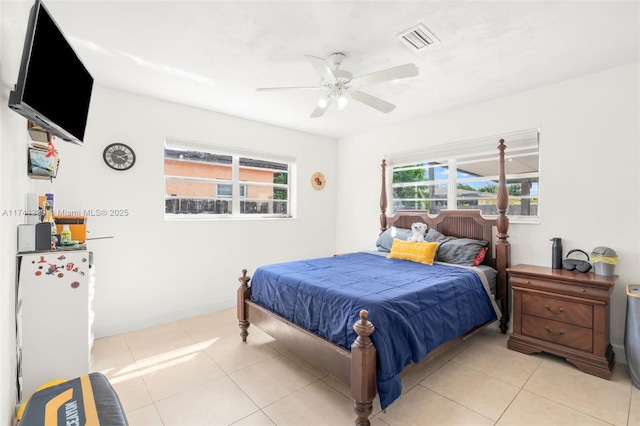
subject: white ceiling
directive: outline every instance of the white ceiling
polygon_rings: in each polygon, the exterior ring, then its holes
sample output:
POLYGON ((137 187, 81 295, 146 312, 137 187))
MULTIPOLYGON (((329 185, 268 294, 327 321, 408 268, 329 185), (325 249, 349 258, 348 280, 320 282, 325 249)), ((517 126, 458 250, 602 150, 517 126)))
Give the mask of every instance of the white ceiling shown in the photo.
POLYGON ((43 0, 98 84, 232 115, 335 138, 357 134, 427 115, 468 105, 640 60, 640 2, 636 1, 280 1, 86 1, 43 0), (257 92, 258 87, 319 85, 320 76, 303 55, 326 57, 335 52, 344 52, 347 56, 341 67, 356 76, 407 63, 415 63, 421 72, 417 77, 367 86, 361 90, 397 105, 388 115, 352 100, 341 113, 333 104, 321 118, 309 118, 321 95, 313 91, 257 92), (412 52, 394 36, 421 22, 442 41, 420 53, 412 52))

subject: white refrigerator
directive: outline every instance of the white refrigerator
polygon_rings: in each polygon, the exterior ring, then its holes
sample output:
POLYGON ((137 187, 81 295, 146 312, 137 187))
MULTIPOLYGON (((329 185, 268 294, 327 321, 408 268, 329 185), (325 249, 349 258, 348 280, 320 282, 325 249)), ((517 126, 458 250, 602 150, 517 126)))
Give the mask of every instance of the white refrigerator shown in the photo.
POLYGON ((92 253, 86 250, 59 250, 18 255, 18 272, 16 318, 17 322, 18 380, 18 396, 20 401, 26 400, 43 384, 60 379, 67 380, 89 373, 91 362, 91 347, 94 339, 91 330, 94 315, 91 307, 94 291, 94 280, 92 260, 92 253))

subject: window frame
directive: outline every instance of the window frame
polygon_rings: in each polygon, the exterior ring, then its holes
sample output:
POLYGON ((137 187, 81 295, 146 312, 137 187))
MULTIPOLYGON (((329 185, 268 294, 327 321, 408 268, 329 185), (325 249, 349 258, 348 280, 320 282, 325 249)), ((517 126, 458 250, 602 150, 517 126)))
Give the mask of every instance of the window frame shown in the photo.
MULTIPOLYGON (((216 190, 217 198, 230 199, 232 199, 233 193, 233 184, 231 183, 226 183, 216 182, 216 190), (228 186, 231 188, 231 195, 227 195, 226 192, 223 196, 220 190, 221 185, 228 186)), ((247 185, 245 184, 240 184, 239 188, 240 192, 240 199, 245 199, 247 198, 246 193, 247 189, 247 185)))
MULTIPOLYGON (((438 145, 411 151, 392 153, 385 155, 386 167, 386 190, 390 201, 387 208, 387 214, 393 214, 396 210, 396 198, 393 190, 401 185, 394 184, 394 174, 399 168, 417 164, 433 164, 438 163, 437 167, 446 167, 448 171, 448 179, 425 180, 411 183, 417 183, 424 187, 445 182, 447 186, 446 196, 447 210, 457 209, 461 200, 473 200, 473 198, 461 198, 458 194, 458 184, 473 181, 473 177, 459 177, 458 162, 479 161, 485 158, 498 160, 497 140, 504 139, 507 146, 505 153, 506 170, 505 179, 508 187, 510 180, 526 178, 537 178, 537 193, 533 195, 509 196, 511 208, 511 199, 537 199, 537 215, 529 215, 509 214, 509 207, 506 212, 512 223, 540 223, 541 217, 540 201, 541 197, 540 178, 540 128, 535 128, 500 135, 438 145), (535 154, 538 158, 537 171, 532 172, 508 174, 508 161, 519 156, 535 154)), ((498 169, 495 174, 478 176, 477 180, 498 181, 498 169)), ((486 217, 493 218, 499 214, 482 214, 486 217)))
MULTIPOLYGON (((296 157, 284 154, 270 153, 219 145, 208 144, 171 138, 166 138, 163 149, 164 213, 164 220, 227 220, 231 219, 240 220, 254 219, 258 220, 287 219, 295 218, 296 197, 295 192, 296 157), (207 178, 167 175, 165 167, 167 159, 173 159, 166 156, 166 149, 185 150, 231 157, 231 174, 230 178, 207 178), (286 189, 287 198, 280 201, 286 202, 287 213, 241 213, 241 203, 252 202, 248 195, 251 186, 259 186, 286 189), (287 169, 281 171, 287 174, 287 184, 244 180, 240 181, 240 170, 248 167, 240 164, 242 159, 247 159, 251 161, 261 161, 286 165, 287 169), (173 199, 216 200, 229 201, 229 213, 215 213, 211 212, 191 213, 172 213, 167 211, 167 201, 173 199), (215 196, 178 196, 167 193, 167 180, 190 180, 214 185, 215 191, 215 196), (232 196, 218 196, 218 185, 232 185, 232 196)), ((264 200, 258 197, 255 202, 273 202, 278 200, 271 198, 264 200)))

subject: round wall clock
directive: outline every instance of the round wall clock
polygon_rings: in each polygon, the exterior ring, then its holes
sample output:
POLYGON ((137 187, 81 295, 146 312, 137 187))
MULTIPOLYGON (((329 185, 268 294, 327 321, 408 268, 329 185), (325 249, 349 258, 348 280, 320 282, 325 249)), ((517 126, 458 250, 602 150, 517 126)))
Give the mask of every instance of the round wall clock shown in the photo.
POLYGON ((325 186, 326 182, 325 176, 321 172, 317 172, 312 175, 311 180, 312 185, 314 189, 318 190, 322 190, 325 186))
POLYGON ((132 148, 125 144, 121 143, 114 143, 107 145, 103 152, 103 158, 106 164, 111 168, 115 170, 122 171, 130 169, 135 164, 136 156, 132 148))

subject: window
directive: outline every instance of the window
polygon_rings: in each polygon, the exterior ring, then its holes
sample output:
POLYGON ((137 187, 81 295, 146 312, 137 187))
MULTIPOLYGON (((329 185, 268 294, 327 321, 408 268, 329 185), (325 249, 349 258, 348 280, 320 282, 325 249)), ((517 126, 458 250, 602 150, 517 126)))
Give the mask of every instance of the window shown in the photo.
POLYGON ((269 154, 214 147, 198 144, 170 140, 165 144, 164 155, 165 204, 165 218, 196 217, 291 217, 292 205, 291 184, 295 158, 269 154))
MULTIPOLYGON (((233 185, 229 184, 217 184, 217 188, 216 191, 218 198, 232 198, 232 191, 233 185)), ((239 190, 240 188, 240 198, 246 198, 246 193, 247 185, 240 185, 239 190)))
POLYGON ((387 162, 391 170, 392 213, 398 210, 426 210, 435 216, 441 209, 479 209, 485 216, 498 215, 496 202, 498 183, 499 163, 497 141, 501 138, 505 139, 505 174, 509 198, 508 215, 515 221, 534 221, 538 218, 539 202, 539 131, 535 129, 506 135, 432 147, 417 151, 387 155, 387 162))

